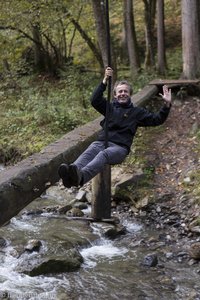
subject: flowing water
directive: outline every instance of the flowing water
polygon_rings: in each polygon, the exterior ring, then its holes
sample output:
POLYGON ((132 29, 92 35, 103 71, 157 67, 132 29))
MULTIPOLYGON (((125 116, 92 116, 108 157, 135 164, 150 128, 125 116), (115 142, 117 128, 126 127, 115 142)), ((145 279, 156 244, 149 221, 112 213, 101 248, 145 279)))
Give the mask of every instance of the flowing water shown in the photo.
MULTIPOLYGON (((113 240, 108 239, 102 236, 97 226, 91 223, 91 227, 97 238, 90 242, 89 246, 79 248, 79 250, 84 259, 84 262, 79 270, 74 272, 31 277, 17 271, 19 266, 24 263, 28 256, 34 260, 38 253, 26 254, 19 257, 15 255, 16 246, 22 244, 27 240, 41 237, 44 229, 46 233, 56 229, 52 235, 54 239, 56 230, 59 236, 61 231, 72 230, 71 226, 67 229, 68 223, 60 219, 50 219, 47 215, 46 217, 36 218, 21 214, 11 220, 10 224, 0 229, 0 236, 6 238, 8 243, 5 249, 0 252, 0 299, 57 299, 59 300, 63 299, 92 300, 96 299, 105 300, 119 299, 126 300, 142 299, 145 300, 170 300, 191 299, 196 300, 200 299, 200 266, 196 264, 190 267, 187 260, 170 259, 165 253, 173 253, 173 245, 158 243, 153 251, 158 254, 159 263, 157 267, 147 267, 142 264, 145 255, 149 254, 153 249, 148 247, 145 241, 151 238, 157 239, 160 233, 156 231, 148 229, 144 225, 133 220, 122 219, 121 222, 126 227, 127 233, 113 240)), ((47 251, 47 247, 44 242, 43 251, 47 251)), ((41 201, 48 201, 44 199, 41 201)))

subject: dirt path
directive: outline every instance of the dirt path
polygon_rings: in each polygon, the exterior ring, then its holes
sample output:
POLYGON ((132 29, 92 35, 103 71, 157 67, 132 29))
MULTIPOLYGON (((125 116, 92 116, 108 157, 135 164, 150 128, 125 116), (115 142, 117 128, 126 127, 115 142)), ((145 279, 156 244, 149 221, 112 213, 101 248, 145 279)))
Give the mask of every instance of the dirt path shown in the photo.
POLYGON ((182 190, 182 183, 184 178, 188 177, 191 171, 195 171, 198 167, 200 163, 197 150, 197 146, 198 144, 195 135, 197 129, 200 123, 200 100, 196 98, 190 98, 184 101, 174 101, 169 117, 165 124, 166 131, 158 135, 154 136, 154 149, 159 156, 160 162, 159 166, 157 167, 155 179, 155 185, 164 190, 171 190, 178 193, 182 190))
MULTIPOLYGON (((188 233, 188 226, 200 215, 200 205, 196 204, 199 201, 190 192, 189 195, 186 191, 196 188, 197 183, 193 177, 194 172, 199 169, 200 161, 198 147, 198 137, 196 136, 200 123, 200 99, 196 97, 192 97, 182 100, 174 100, 170 114, 164 125, 165 130, 160 132, 153 133, 152 140, 153 149, 149 159, 152 160, 153 165, 156 166, 154 180, 154 188, 159 200, 153 208, 155 209, 160 204, 166 212, 167 216, 176 213, 177 217, 174 217, 174 222, 178 222, 182 233, 188 233), (156 153, 157 154, 152 156, 152 153, 156 153)), ((162 226, 161 214, 157 213, 156 215, 152 213, 152 206, 149 212, 149 217, 162 226)), ((169 224, 173 224, 173 222, 169 222, 169 224)), ((197 233, 200 228, 197 228, 197 233)))

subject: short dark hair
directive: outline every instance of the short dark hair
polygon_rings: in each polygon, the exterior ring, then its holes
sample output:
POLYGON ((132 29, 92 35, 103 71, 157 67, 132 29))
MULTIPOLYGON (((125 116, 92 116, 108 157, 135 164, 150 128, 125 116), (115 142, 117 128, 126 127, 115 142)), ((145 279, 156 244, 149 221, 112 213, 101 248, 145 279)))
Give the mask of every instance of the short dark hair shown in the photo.
POLYGON ((116 81, 114 85, 113 92, 114 95, 116 95, 116 89, 118 85, 124 85, 124 84, 128 86, 130 91, 130 95, 134 94, 133 93, 133 89, 129 82, 125 80, 119 80, 121 81, 116 81))

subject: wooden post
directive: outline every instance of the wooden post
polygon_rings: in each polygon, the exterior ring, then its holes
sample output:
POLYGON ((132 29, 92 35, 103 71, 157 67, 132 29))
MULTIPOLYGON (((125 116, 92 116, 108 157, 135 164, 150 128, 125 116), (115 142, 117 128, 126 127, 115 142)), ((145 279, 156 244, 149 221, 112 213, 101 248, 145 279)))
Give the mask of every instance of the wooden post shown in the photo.
POLYGON ((106 219, 110 219, 111 217, 111 167, 108 165, 106 165, 103 171, 96 176, 92 181, 92 217, 96 220, 106 219))
MULTIPOLYGON (((93 198, 92 217, 97 220, 106 219, 111 218, 111 167, 108 165, 106 165, 103 171, 94 178, 92 182, 93 198)), ((107 63, 110 68, 111 64, 111 57, 110 36, 109 13, 109 2, 110 1, 106 0, 105 10, 106 14, 105 16, 106 18, 107 48, 107 63)), ((106 107, 105 126, 105 148, 107 148, 109 140, 108 139, 108 130, 109 110, 111 94, 111 77, 109 77, 107 83, 107 103, 106 107)))

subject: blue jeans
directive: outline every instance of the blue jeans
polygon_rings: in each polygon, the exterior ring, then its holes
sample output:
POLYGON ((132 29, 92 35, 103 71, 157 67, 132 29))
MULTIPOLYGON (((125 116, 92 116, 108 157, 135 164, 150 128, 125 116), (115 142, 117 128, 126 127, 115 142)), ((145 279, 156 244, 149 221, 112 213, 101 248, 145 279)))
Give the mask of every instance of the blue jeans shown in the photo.
POLYGON ((103 170, 104 166, 107 164, 111 165, 118 164, 122 163, 128 154, 128 150, 124 147, 115 144, 111 142, 108 142, 108 146, 109 147, 105 148, 105 142, 103 141, 95 141, 85 150, 73 164, 77 166, 77 167, 81 172, 83 176, 83 180, 82 183, 84 184, 90 180, 103 170))

